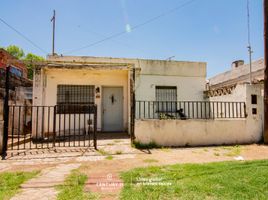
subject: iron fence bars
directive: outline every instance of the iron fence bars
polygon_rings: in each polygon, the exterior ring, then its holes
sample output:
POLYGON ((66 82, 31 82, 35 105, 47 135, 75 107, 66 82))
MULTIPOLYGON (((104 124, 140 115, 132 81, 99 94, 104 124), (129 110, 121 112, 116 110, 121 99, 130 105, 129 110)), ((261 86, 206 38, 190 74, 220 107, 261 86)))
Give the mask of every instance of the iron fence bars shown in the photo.
POLYGON ((95 104, 85 105, 76 105, 37 106, 19 105, 9 105, 9 114, 8 136, 7 149, 10 150, 41 149, 59 147, 88 147, 93 146, 97 149, 97 107, 95 104), (58 113, 58 110, 65 111, 58 113), (69 112, 74 111, 76 112, 69 112))
POLYGON ((226 119, 245 118, 247 117, 246 110, 246 106, 245 102, 230 102, 208 101, 136 101, 135 107, 137 108, 135 113, 136 119, 183 119, 181 120, 190 119, 226 119))

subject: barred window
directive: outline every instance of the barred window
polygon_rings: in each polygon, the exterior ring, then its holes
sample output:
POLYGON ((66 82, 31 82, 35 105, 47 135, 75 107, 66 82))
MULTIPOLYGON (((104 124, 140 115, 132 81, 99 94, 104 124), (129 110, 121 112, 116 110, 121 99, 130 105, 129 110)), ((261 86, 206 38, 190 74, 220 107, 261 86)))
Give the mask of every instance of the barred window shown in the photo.
POLYGON ((175 86, 156 86, 156 96, 157 106, 156 110, 159 112, 176 112, 177 108, 177 102, 176 104, 177 98, 177 87, 175 86))
POLYGON ((94 104, 95 97, 94 93, 95 87, 92 85, 58 85, 57 88, 57 112, 60 113, 81 113, 85 112, 86 106, 87 105, 94 104))

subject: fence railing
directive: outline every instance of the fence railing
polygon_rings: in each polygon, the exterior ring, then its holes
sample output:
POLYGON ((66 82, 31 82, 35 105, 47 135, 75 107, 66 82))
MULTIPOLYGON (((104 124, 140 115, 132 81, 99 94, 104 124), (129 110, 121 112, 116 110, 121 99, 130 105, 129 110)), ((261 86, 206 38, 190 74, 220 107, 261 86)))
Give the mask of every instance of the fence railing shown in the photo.
POLYGON ((57 147, 84 147, 93 146, 97 148, 96 140, 97 140, 96 132, 97 120, 97 106, 93 104, 91 105, 73 105, 67 104, 69 105, 43 106, 11 105, 9 105, 8 145, 8 149, 12 150, 33 149, 39 149, 57 147))
POLYGON ((231 102, 209 101, 136 101, 136 107, 135 118, 138 119, 183 119, 181 120, 188 119, 208 119, 229 118, 247 118, 246 110, 246 106, 245 102, 231 102))

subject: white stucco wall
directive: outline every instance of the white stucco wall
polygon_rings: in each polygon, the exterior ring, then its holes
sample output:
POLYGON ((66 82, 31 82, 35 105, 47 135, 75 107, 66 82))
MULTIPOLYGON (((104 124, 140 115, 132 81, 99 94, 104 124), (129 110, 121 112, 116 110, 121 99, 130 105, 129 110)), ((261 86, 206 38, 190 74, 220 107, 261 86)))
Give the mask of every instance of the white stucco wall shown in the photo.
POLYGON ((203 99, 203 92, 205 88, 205 78, 203 77, 191 77, 173 76, 149 75, 145 74, 145 75, 142 74, 137 76, 136 83, 136 100, 137 100, 155 101, 156 100, 155 93, 156 95, 155 88, 157 86, 176 86, 177 88, 177 101, 202 101, 203 99))
POLYGON ((135 90, 136 100, 155 100, 155 86, 177 86, 178 101, 183 100, 203 100, 203 91, 205 90, 206 80, 206 62, 175 61, 143 59, 115 58, 104 57, 76 56, 52 56, 48 57, 49 61, 79 62, 86 63, 101 63, 124 64, 131 65, 136 69, 136 73, 135 90))
MULTIPOLYGON (((256 84, 252 85, 246 84, 238 84, 231 94, 213 97, 209 97, 209 101, 218 102, 245 102, 247 117, 243 119, 230 119, 200 120, 196 119, 192 120, 136 120, 135 125, 135 134, 136 140, 142 143, 147 143, 154 142, 160 145, 169 146, 182 146, 213 145, 232 144, 255 143, 261 140, 263 132, 263 84, 256 84), (251 95, 253 94, 257 95, 257 105, 251 104, 251 95), (257 114, 252 115, 252 108, 257 108, 257 114)), ((225 116, 225 111, 228 117, 229 114, 229 109, 218 111, 225 116)), ((241 113, 238 110, 238 115, 241 113)), ((244 112, 243 108, 241 112, 244 112)), ((232 110, 231 115, 232 117, 232 110)))
POLYGON ((261 135, 260 131, 261 127, 257 120, 236 119, 238 120, 136 120, 135 125, 135 133, 136 141, 141 143, 146 144, 153 142, 159 145, 168 146, 193 146, 212 145, 235 144, 253 143, 257 142, 261 139, 261 135))
MULTIPOLYGON (((42 67, 40 71, 36 71, 34 75, 33 98, 33 105, 53 106, 56 105, 56 92, 58 84, 95 85, 95 87, 110 86, 123 86, 124 90, 124 126, 125 130, 130 129, 130 74, 131 67, 136 69, 135 91, 136 100, 155 100, 155 86, 177 86, 178 101, 189 100, 203 100, 203 90, 205 89, 206 67, 206 63, 200 62, 171 61, 161 60, 130 59, 122 58, 85 57, 62 56, 54 56, 48 58, 48 61, 53 62, 53 61, 57 62, 72 63, 81 65, 80 69, 74 68, 67 69, 64 67, 53 68, 51 63, 49 67, 42 67), (83 64, 91 64, 98 65, 99 69, 83 67, 83 64), (113 66, 125 66, 126 70, 121 70, 113 69, 113 66), (108 69, 103 70, 102 65, 110 65, 112 66, 108 69)), ((101 132, 102 116, 102 100, 100 98, 94 100, 98 107, 98 120, 97 129, 101 132)), ((36 121, 33 120, 33 131, 35 128, 36 121)), ((51 120, 53 117, 53 112, 50 112, 51 120)), ((50 128, 54 125, 50 122, 50 128)), ((41 115, 39 112, 39 119, 41 115)))
MULTIPOLYGON (((124 129, 127 130, 128 128, 129 112, 128 104, 129 105, 129 86, 128 76, 129 74, 127 70, 98 70, 76 69, 43 69, 41 76, 39 79, 41 83, 38 83, 38 87, 34 87, 33 98, 34 98, 33 105, 35 106, 39 106, 43 105, 48 106, 55 106, 57 103, 57 85, 61 84, 82 85, 94 85, 100 88, 100 94, 102 97, 102 87, 107 86, 118 86, 123 87, 123 117, 124 129)), ((101 132, 102 116, 102 98, 95 98, 95 103, 98 107, 97 120, 97 130, 101 132)), ((47 116, 49 111, 45 111, 45 123, 44 132, 51 132, 53 125, 53 120, 50 121, 50 131, 47 131, 48 127, 47 116)), ((66 129, 69 129, 69 116, 67 115, 65 119, 66 121, 66 129)), ((33 131, 37 130, 36 129, 35 125, 36 123, 35 118, 34 116, 33 124, 33 131)), ((53 108, 50 113, 50 119, 54 118, 53 117, 53 108)), ((76 127, 78 127, 78 115, 76 115, 76 127)), ((74 130, 74 123, 72 123, 70 128, 74 130)), ((39 119, 41 119, 41 111, 39 111, 39 119)), ((84 122, 81 122, 81 130, 83 127, 84 122)), ((64 120, 61 116, 61 123, 62 125, 64 120)), ((59 117, 57 114, 57 124, 59 121, 59 117)), ((71 119, 73 120, 75 116, 71 115, 71 119)), ((59 125, 56 125, 57 129, 57 132, 59 128, 59 125)), ((64 128, 61 124, 61 131, 64 128)), ((36 111, 32 114, 36 115, 36 111)))
POLYGON ((247 118, 250 119, 257 120, 259 124, 263 125, 264 117, 263 98, 263 90, 264 86, 261 82, 260 84, 252 84, 254 85, 246 84, 238 84, 231 94, 219 96, 211 97, 208 99, 211 101, 227 101, 238 102, 236 101, 245 102, 246 104, 246 112, 248 116, 247 118), (251 104, 251 95, 257 95, 257 105, 251 104), (257 108, 257 114, 255 115, 252 114, 252 108, 257 108))

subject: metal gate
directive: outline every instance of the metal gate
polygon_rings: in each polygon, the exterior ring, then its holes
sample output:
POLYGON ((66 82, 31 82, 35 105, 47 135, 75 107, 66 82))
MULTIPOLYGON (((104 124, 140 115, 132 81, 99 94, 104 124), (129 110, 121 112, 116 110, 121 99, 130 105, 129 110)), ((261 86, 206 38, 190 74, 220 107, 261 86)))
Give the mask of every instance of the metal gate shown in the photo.
POLYGON ((37 149, 60 147, 88 147, 93 146, 97 149, 97 137, 96 133, 97 111, 96 105, 67 105, 45 106, 10 105, 9 106, 9 114, 8 137, 7 150, 14 150, 37 149))
POLYGON ((5 91, 4 106, 4 128, 2 154, 3 160, 6 156, 8 151, 15 151, 37 149, 65 147, 93 147, 97 150, 97 134, 96 130, 97 124, 97 106, 94 104, 63 104, 51 106, 32 106, 30 102, 26 102, 16 101, 16 97, 14 97, 16 87, 27 86, 30 80, 19 77, 10 72, 10 67, 7 67, 6 72, 4 72, 5 79, 4 86, 5 91))

